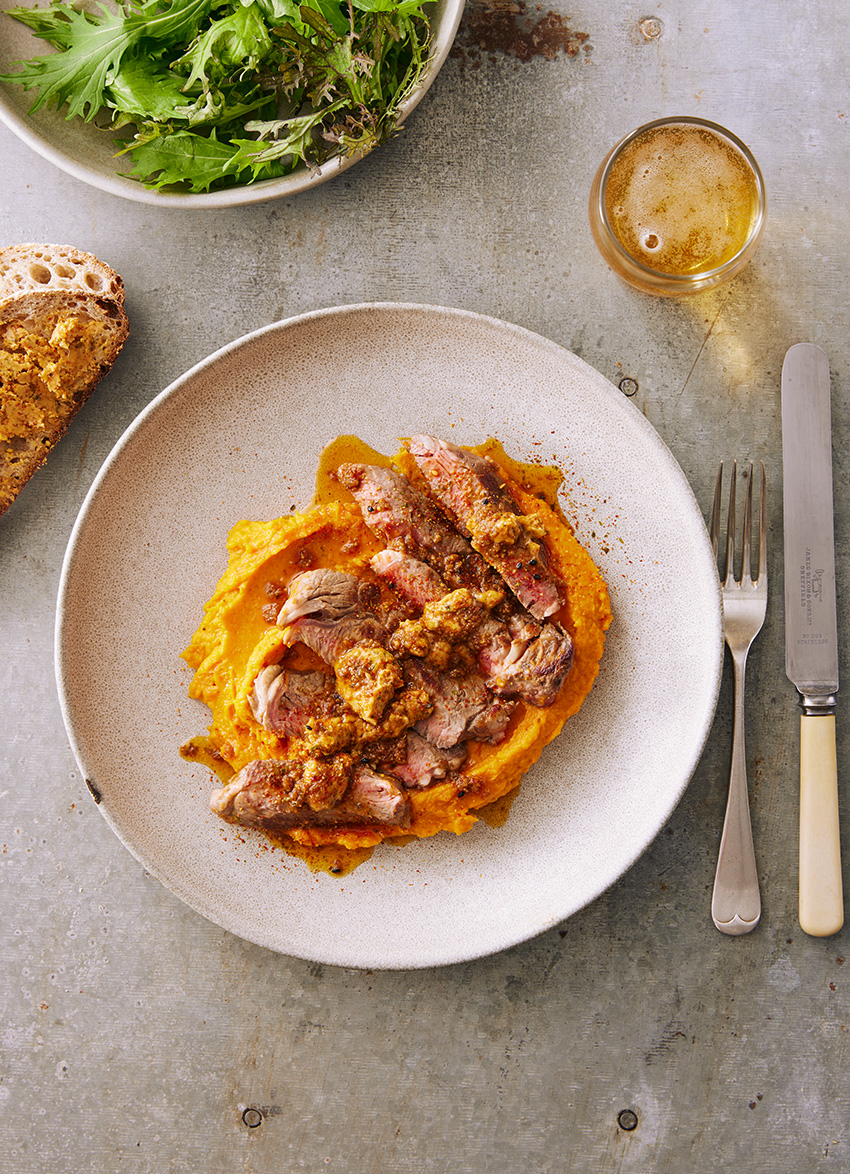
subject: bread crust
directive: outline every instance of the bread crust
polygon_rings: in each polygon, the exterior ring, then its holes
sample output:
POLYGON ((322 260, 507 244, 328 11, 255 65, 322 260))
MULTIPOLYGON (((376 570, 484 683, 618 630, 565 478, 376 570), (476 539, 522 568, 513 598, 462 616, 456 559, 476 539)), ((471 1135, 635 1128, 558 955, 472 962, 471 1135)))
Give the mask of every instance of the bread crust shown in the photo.
POLYGON ((5 512, 60 439, 66 434, 75 416, 115 361, 130 331, 127 315, 119 301, 73 290, 59 290, 51 292, 31 292, 0 301, 0 516, 5 512))
POLYGON ((112 268, 93 255, 73 247, 53 244, 23 243, 0 248, 0 301, 31 292, 55 292, 59 290, 71 290, 94 296, 106 297, 123 306, 125 298, 124 281, 112 268))

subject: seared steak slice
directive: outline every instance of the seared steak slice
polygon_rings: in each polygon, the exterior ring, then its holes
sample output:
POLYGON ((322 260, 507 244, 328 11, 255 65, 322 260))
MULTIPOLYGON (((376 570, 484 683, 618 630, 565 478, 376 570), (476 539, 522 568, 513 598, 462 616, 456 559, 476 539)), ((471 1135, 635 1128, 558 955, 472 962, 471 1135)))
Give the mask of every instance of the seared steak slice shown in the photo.
POLYGON ((339 482, 350 491, 360 507, 367 526, 391 549, 425 561, 438 573, 450 588, 467 587, 475 591, 504 590, 504 584, 434 503, 398 472, 384 467, 345 463, 335 472, 339 482))
POLYGON ((404 827, 409 826, 411 818, 410 801, 400 789, 395 781, 364 766, 359 766, 342 806, 345 811, 345 822, 362 820, 404 827))
POLYGON ((404 827, 410 822, 410 802, 394 781, 365 767, 356 767, 349 755, 338 755, 328 760, 257 760, 248 764, 223 788, 212 793, 210 805, 214 813, 231 818, 245 826, 284 831, 300 827, 323 826, 368 822, 404 827))
POLYGON ((417 435, 408 442, 407 447, 440 503, 474 548, 502 577, 520 601, 539 621, 554 614, 562 604, 560 589, 550 571, 542 534, 534 520, 523 515, 514 501, 500 472, 494 462, 434 437, 417 435))
POLYGON ((376 616, 366 609, 363 599, 363 585, 355 576, 327 569, 303 572, 294 577, 289 586, 287 599, 277 616, 277 625, 286 630, 285 639, 289 645, 300 641, 329 663, 333 666, 344 652, 367 638, 384 644, 387 633, 376 616))
POLYGON ((479 741, 497 745, 506 737, 508 724, 516 704, 513 700, 496 697, 490 693, 488 703, 475 714, 471 714, 466 727, 463 740, 479 741))
POLYGON ((436 781, 442 780, 449 774, 459 771, 468 755, 468 747, 463 743, 444 749, 438 748, 411 729, 407 734, 406 743, 407 756, 404 762, 392 768, 392 773, 400 779, 407 789, 424 789, 436 781))
POLYGON ((386 549, 372 557, 370 564, 373 570, 382 578, 392 584, 403 598, 421 609, 428 603, 438 600, 448 593, 448 588, 436 571, 425 562, 410 555, 397 551, 386 549))
POLYGON ((235 818, 248 826, 295 827, 301 822, 321 822, 324 814, 338 806, 350 784, 354 771, 354 762, 350 756, 340 754, 329 760, 268 759, 252 761, 234 776, 224 788, 213 792, 210 803, 213 812, 235 818))
POLYGON ((486 675, 488 687, 501 696, 519 696, 537 707, 545 707, 553 703, 573 665, 574 645, 569 633, 556 624, 548 621, 540 627, 538 635, 524 646, 519 655, 501 655, 502 649, 494 642, 483 649, 479 659, 479 665, 486 675))
POLYGON ((415 658, 404 662, 406 681, 426 691, 433 706, 431 714, 417 721, 413 729, 439 749, 448 749, 463 741, 476 740, 496 744, 506 736, 508 722, 516 702, 493 697, 482 679, 476 672, 454 677, 436 672, 415 658))
MULTIPOLYGON (((525 611, 517 606, 505 622, 491 615, 483 619, 468 637, 469 646, 477 651, 477 663, 489 689, 502 696, 518 696, 537 706, 547 706, 554 701, 572 665, 573 645, 571 637, 559 626, 549 622, 541 625, 525 611)), ((459 597, 463 589, 452 593, 432 568, 411 556, 387 550, 381 552, 371 560, 373 569, 394 584, 402 595, 422 610, 423 614, 451 596, 459 597)), ((406 636, 417 623, 407 621, 391 636, 390 647, 397 651, 404 645, 415 655, 428 656, 430 646, 415 647, 406 636)))
POLYGON ((302 642, 335 668, 337 690, 353 711, 371 724, 380 720, 395 691, 403 684, 401 672, 392 655, 385 649, 388 633, 379 620, 365 605, 366 586, 353 575, 329 570, 316 570, 297 575, 290 584, 288 599, 278 613, 277 624, 285 630, 284 639, 288 644, 302 642))
POLYGON ((329 704, 335 695, 334 679, 322 671, 302 672, 290 671, 278 665, 271 665, 262 669, 255 680, 249 702, 256 720, 267 729, 275 733, 289 737, 301 737, 310 721, 322 703, 329 704))

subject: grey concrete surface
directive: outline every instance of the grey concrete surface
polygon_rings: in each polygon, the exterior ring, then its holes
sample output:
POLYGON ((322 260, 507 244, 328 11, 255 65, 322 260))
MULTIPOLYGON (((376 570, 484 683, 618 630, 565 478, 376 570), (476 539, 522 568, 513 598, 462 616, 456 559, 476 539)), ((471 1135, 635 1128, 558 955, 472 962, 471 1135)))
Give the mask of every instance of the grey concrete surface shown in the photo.
MULTIPOLYGON (((133 334, 121 362, 0 524, 2 981, 0 985, 0 1167, 11 1174, 232 1171, 460 1174, 704 1174, 716 1171, 850 1173, 847 929, 830 939, 807 938, 796 920, 798 718, 794 690, 784 678, 779 373, 787 346, 808 339, 827 350, 833 369, 836 529, 842 674, 849 680, 850 497, 847 442, 850 431, 850 65, 850 10, 841 0, 634 4, 582 2, 554 9, 579 37, 574 55, 512 51, 509 37, 483 48, 467 17, 454 55, 400 137, 334 182, 292 199, 226 212, 161 211, 96 192, 54 168, 0 126, 0 241, 61 241, 96 252, 124 275, 133 334), (52 663, 53 619, 61 560, 77 510, 103 459, 134 416, 169 382, 214 349, 252 329, 305 310, 370 300, 418 301, 477 310, 533 329, 572 350, 617 384, 625 374, 640 384, 635 400, 677 457, 707 513, 720 457, 763 458, 770 482, 771 606, 750 662, 748 742, 753 821, 765 909, 754 933, 732 940, 712 928, 709 904, 729 766, 731 719, 729 663, 709 744, 684 799, 650 849, 607 893, 567 922, 502 955, 438 970, 362 973, 279 957, 230 936, 189 910, 140 869, 92 804, 69 748, 56 697, 52 663), (768 229, 752 266, 729 286, 686 302, 657 301, 620 285, 597 256, 587 228, 586 197, 598 159, 619 136, 654 116, 693 112, 731 126, 753 149, 763 168, 770 200, 768 229), (617 1123, 623 1109, 637 1117, 631 1131, 617 1123)), ((850 745, 843 697, 838 712, 844 855, 850 855, 850 745)), ((516 30, 549 8, 509 9, 516 30)))

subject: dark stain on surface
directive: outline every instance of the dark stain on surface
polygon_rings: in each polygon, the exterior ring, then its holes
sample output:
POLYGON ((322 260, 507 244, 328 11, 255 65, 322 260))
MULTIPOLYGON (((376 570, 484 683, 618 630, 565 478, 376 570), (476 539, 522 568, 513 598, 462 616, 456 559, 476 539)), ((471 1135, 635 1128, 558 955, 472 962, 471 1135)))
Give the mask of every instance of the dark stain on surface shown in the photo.
POLYGON ((664 1029, 660 1037, 652 1046, 646 1054, 644 1058, 647 1065, 651 1065, 660 1059, 666 1059, 671 1048, 678 1040, 687 1040, 687 1035, 682 1029, 682 1025, 675 1023, 669 1023, 664 1029))
POLYGON ((450 56, 477 69, 484 57, 495 60, 497 54, 507 55, 524 64, 538 58, 553 61, 561 54, 575 58, 581 51, 590 54, 589 34, 573 31, 562 14, 544 10, 542 4, 530 9, 522 0, 473 0, 467 6, 450 56))

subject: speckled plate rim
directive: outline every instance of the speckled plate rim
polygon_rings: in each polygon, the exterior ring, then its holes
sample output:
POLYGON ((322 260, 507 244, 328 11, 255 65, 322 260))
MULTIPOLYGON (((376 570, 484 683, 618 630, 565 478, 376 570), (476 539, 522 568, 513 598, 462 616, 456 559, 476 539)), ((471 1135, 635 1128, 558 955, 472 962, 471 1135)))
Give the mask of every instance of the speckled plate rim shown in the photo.
POLYGON ((102 814, 127 849, 178 898, 216 924, 257 945, 325 964, 382 969, 411 969, 468 961, 523 942, 579 911, 624 874, 651 843, 682 797, 703 750, 715 711, 724 659, 719 586, 704 519, 681 469, 653 427, 603 376, 567 350, 521 327, 467 311, 419 304, 371 303, 313 311, 270 325, 223 347, 172 383, 131 423, 100 470, 78 514, 63 562, 56 614, 55 661, 58 692, 71 746, 102 814), (224 535, 237 517, 272 517, 309 500, 312 473, 324 443, 340 432, 358 432, 381 449, 383 436, 435 428, 440 419, 460 444, 494 433, 521 459, 562 452, 567 510, 610 585, 615 616, 599 678, 583 708, 528 774, 506 826, 380 849, 346 879, 317 875, 249 832, 239 837, 206 810, 210 779, 176 757, 179 744, 206 725, 207 709, 185 699, 190 673, 177 664, 225 562, 224 535), (295 470, 286 491, 261 489, 286 437, 266 435, 283 354, 295 372, 279 397, 296 435, 300 411, 326 421, 327 434, 291 450, 295 470), (237 432, 230 447, 212 428, 203 445, 183 454, 173 429, 210 419, 237 432), (145 559, 159 546, 185 561, 166 588, 145 559), (140 693, 136 706, 120 695, 127 668, 120 660, 132 642, 140 693), (387 391, 419 389, 421 379, 442 380, 425 402, 417 394, 388 410, 387 391), (184 509, 162 513, 178 482, 187 490, 184 509), (136 635, 126 611, 150 616, 151 630, 136 635), (680 606, 683 575, 689 584, 687 609, 680 606), (386 377, 378 391, 365 387, 380 372, 386 377), (353 338, 362 342, 356 357, 346 348, 353 338))
MULTIPOLYGON (((313 188, 341 174, 363 159, 369 152, 333 160, 311 170, 301 166, 287 176, 229 189, 204 193, 181 193, 146 189, 140 182, 121 175, 108 150, 102 148, 106 133, 78 120, 66 121, 62 112, 52 108, 29 113, 35 92, 11 83, 0 83, 0 118, 16 136, 32 150, 69 175, 102 191, 140 203, 190 210, 244 206, 292 196, 313 188)), ((420 81, 399 108, 400 127, 426 95, 449 54, 463 15, 466 0, 435 0, 433 53, 420 81)), ((5 72, 12 61, 52 51, 47 43, 41 42, 25 26, 17 25, 10 29, 0 30, 0 45, 11 40, 16 46, 14 52, 0 52, 0 62, 5 72)), ((0 15, 14 5, 13 0, 1 0, 0 15)))

